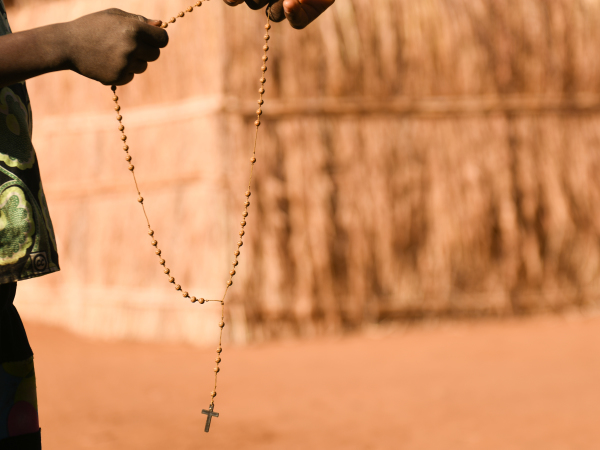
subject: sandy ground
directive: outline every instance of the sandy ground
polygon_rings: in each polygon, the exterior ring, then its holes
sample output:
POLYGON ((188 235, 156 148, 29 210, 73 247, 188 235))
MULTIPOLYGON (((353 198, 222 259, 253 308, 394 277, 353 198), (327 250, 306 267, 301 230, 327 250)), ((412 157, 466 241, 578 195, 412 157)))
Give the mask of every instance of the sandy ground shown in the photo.
POLYGON ((570 318, 549 317, 505 322, 463 323, 398 330, 388 334, 372 333, 339 339, 281 342, 225 350, 216 412, 220 413, 208 435, 203 432, 204 418, 200 410, 208 406, 214 351, 182 346, 95 342, 60 330, 30 323, 26 324, 36 356, 41 419, 45 450, 122 449, 283 449, 287 450, 306 449, 600 449, 600 317, 570 318))

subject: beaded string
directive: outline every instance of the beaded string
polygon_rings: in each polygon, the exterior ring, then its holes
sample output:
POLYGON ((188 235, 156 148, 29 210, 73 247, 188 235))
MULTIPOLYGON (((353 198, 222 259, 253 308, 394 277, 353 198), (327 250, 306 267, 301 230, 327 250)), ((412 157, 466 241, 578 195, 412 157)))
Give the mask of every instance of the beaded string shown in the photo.
MULTIPOLYGON (((241 228, 238 234, 239 238, 234 254, 234 258, 223 296, 220 300, 211 300, 192 296, 176 282, 162 255, 162 251, 158 246, 158 242, 155 238, 155 232, 152 227, 147 213, 135 173, 135 167, 132 162, 124 126, 121 111, 121 107, 118 102, 119 98, 116 93, 117 87, 112 85, 113 97, 117 114, 116 118, 119 123, 118 129, 122 133, 121 138, 125 155, 125 159, 129 164, 128 168, 132 175, 138 196, 137 200, 141 206, 148 226, 148 234, 151 239, 151 245, 156 248, 155 253, 159 259, 159 263, 164 267, 163 273, 168 277, 168 282, 175 285, 175 289, 181 292, 184 298, 189 298, 192 303, 203 304, 209 302, 221 302, 221 319, 218 325, 220 329, 217 352, 216 365, 214 369, 214 390, 210 393, 211 399, 210 407, 212 412, 217 394, 217 384, 221 361, 223 329, 225 325, 224 318, 226 296, 233 283, 233 278, 236 274, 236 269, 245 233, 244 229, 247 223, 248 209, 250 205, 251 187, 256 160, 256 151, 259 128, 261 124, 262 107, 264 103, 265 85, 266 81, 265 74, 267 70, 269 32, 271 28, 269 13, 267 9, 267 22, 265 26, 266 32, 264 36, 265 43, 263 47, 264 53, 262 57, 263 64, 261 68, 262 74, 260 81, 258 108, 256 112, 257 118, 254 124, 256 128, 252 153, 248 188, 245 194, 244 210, 242 214, 241 228)), ((191 13, 195 7, 200 7, 205 0, 198 0, 194 5, 187 8, 186 12, 191 13)), ((160 25, 162 29, 176 22, 177 18, 173 17, 160 25)), ((186 13, 182 11, 176 17, 183 18, 186 13)))

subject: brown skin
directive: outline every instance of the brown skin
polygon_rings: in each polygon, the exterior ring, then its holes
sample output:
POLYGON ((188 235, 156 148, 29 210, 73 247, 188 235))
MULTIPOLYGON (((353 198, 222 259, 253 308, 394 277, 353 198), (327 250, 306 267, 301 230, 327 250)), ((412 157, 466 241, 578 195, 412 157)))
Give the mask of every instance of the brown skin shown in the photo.
POLYGON ((84 16, 71 22, 57 24, 0 37, 0 88, 46 73, 62 70, 71 70, 107 85, 122 85, 130 82, 136 74, 141 74, 147 69, 148 63, 157 60, 160 54, 160 49, 168 45, 168 34, 160 27, 161 21, 151 20, 116 9, 112 9, 84 16))
POLYGON ((334 0, 224 0, 225 3, 231 6, 236 6, 245 2, 251 9, 259 9, 271 4, 270 18, 277 23, 287 19, 292 27, 298 29, 302 29, 306 27, 336 1, 334 0))

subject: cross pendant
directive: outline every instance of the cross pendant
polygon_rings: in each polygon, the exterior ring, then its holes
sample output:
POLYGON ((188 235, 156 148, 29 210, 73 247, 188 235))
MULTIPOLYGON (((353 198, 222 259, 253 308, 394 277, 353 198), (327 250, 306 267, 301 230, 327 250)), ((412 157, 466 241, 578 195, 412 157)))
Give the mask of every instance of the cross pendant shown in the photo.
POLYGON ((210 404, 209 410, 202 410, 202 414, 206 414, 207 415, 207 419, 204 432, 209 433, 212 417, 219 417, 219 413, 217 413, 213 412, 214 406, 214 404, 210 404))

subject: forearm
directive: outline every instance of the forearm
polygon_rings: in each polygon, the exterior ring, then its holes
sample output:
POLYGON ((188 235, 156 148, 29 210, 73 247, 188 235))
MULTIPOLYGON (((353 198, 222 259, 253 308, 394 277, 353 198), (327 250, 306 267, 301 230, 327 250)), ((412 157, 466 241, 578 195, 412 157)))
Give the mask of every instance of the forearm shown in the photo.
POLYGON ((69 68, 68 51, 69 44, 68 35, 68 27, 64 24, 56 24, 22 32, 6 35, 0 37, 0 88, 46 73, 69 68))

